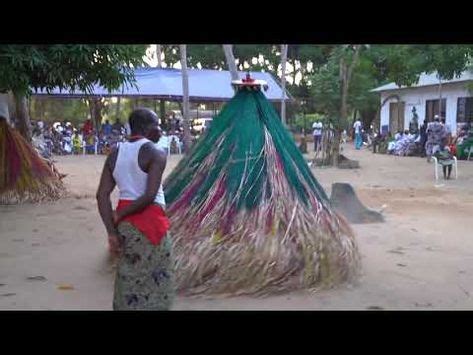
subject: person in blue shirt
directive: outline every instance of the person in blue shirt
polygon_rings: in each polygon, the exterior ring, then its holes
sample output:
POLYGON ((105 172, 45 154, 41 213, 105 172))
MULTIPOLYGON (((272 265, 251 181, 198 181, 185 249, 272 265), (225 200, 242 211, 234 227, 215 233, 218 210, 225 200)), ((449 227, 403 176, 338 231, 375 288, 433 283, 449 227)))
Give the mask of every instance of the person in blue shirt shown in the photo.
POLYGON ((112 126, 108 120, 106 120, 104 125, 102 126, 103 132, 105 136, 106 137, 110 136, 112 132, 112 126))

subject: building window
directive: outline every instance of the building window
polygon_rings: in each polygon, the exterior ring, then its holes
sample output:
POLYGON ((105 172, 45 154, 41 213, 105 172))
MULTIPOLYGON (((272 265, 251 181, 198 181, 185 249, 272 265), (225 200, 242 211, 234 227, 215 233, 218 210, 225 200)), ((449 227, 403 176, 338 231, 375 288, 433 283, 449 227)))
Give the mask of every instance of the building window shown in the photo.
MULTIPOLYGON (((439 114, 439 99, 435 99, 437 100, 426 100, 425 120, 428 121, 433 121, 434 117, 439 114)), ((442 118, 446 118, 446 99, 442 99, 441 111, 440 116, 442 118)))
POLYGON ((473 121, 473 97, 460 97, 462 98, 458 98, 457 105, 457 123, 463 123, 471 121, 473 121))

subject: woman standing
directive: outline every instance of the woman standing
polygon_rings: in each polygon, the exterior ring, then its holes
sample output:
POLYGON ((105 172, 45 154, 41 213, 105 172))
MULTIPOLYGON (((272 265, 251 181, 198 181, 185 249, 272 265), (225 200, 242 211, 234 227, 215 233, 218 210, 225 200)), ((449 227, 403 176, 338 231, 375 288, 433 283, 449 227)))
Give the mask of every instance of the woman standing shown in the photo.
POLYGON ((169 222, 164 212, 165 202, 161 181, 166 163, 166 155, 155 147, 153 142, 158 142, 160 135, 157 116, 153 111, 146 109, 137 109, 130 114, 129 122, 131 133, 129 140, 113 150, 106 160, 97 194, 99 212, 107 230, 111 252, 119 257, 114 293, 113 310, 166 310, 170 308, 173 300, 173 265, 171 251, 171 242, 167 234, 169 222), (112 211, 110 196, 116 184, 120 195, 116 212, 112 211))

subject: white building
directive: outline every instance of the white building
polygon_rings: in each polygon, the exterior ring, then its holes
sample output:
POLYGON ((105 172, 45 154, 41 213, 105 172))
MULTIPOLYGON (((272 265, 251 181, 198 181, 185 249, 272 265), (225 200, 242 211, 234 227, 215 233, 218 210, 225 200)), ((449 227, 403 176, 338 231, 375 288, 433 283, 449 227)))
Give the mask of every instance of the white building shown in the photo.
POLYGON ((418 115, 419 124, 433 119, 435 115, 439 114, 439 102, 440 94, 442 99, 441 112, 440 116, 446 118, 446 123, 452 128, 452 133, 456 133, 459 126, 470 120, 473 121, 473 92, 467 88, 473 83, 473 71, 466 71, 458 78, 441 82, 441 87, 436 73, 430 74, 422 74, 417 84, 407 87, 400 87, 393 83, 382 86, 372 90, 374 92, 379 92, 381 96, 380 127, 381 132, 391 131, 393 134, 399 130, 404 130, 409 128, 410 121, 413 116, 413 107, 418 115))

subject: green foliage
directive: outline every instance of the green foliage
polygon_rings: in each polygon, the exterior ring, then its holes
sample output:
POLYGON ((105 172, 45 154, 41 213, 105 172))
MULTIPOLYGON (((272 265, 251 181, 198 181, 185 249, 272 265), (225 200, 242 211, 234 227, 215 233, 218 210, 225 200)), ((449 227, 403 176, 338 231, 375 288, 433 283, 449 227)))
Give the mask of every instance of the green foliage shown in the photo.
MULTIPOLYGON (((233 46, 233 52, 235 57, 238 61, 238 70, 265 71, 277 76, 277 70, 281 63, 280 48, 280 44, 238 44, 233 46), (263 56, 264 62, 253 64, 252 59, 260 56, 263 56), (249 67, 244 69, 243 63, 248 63, 249 67)), ((294 72, 288 74, 294 76, 298 73, 302 73, 302 79, 300 85, 293 85, 287 84, 289 89, 299 94, 299 87, 302 87, 300 95, 307 94, 307 83, 309 74, 314 72, 307 69, 308 62, 312 62, 315 68, 327 62, 327 58, 334 45, 289 45, 288 50, 288 62, 295 65, 295 61, 300 62, 300 67, 294 72)), ((225 69, 227 68, 222 45, 187 45, 189 67, 196 68, 199 62, 202 68, 215 69, 225 69)), ((168 67, 173 67, 180 59, 178 46, 174 45, 162 45, 162 50, 165 56, 164 61, 168 67)))
POLYGON ((369 51, 369 55, 371 59, 383 78, 388 82, 394 82, 399 85, 410 85, 415 84, 418 80, 420 75, 423 70, 421 68, 423 64, 422 58, 418 55, 418 51, 411 45, 375 45, 370 47, 369 51))
POLYGON ((33 97, 31 104, 31 119, 36 120, 40 120, 52 123, 66 120, 72 123, 76 126, 84 122, 86 118, 90 115, 89 106, 88 108, 87 100, 83 99, 79 100, 75 99, 34 99, 33 97))
POLYGON ((91 93, 94 84, 99 84, 110 90, 118 89, 124 83, 134 83, 134 75, 131 67, 144 66, 143 57, 145 53, 146 46, 142 45, 1 45, 0 50, 0 92, 12 91, 23 94, 31 93, 31 89, 44 89, 48 92, 57 87, 63 90, 80 90, 91 93))
POLYGON ((317 122, 321 122, 325 123, 328 122, 326 116, 322 114, 317 113, 313 113, 311 114, 298 114, 295 118, 291 124, 292 128, 296 129, 298 131, 302 131, 303 129, 307 132, 305 133, 310 133, 312 129, 312 124, 317 121, 317 122))
POLYGON ((341 90, 339 78, 339 60, 336 55, 332 55, 326 64, 320 68, 318 70, 311 78, 312 82, 311 92, 312 96, 316 102, 317 112, 319 112, 329 116, 339 116, 341 94, 341 90))
POLYGON ((210 69, 222 69, 226 67, 225 57, 222 45, 187 45, 187 58, 189 67, 194 68, 196 67, 199 62, 203 68, 210 69))
POLYGON ((384 77, 388 82, 392 81, 399 85, 404 85, 409 86, 417 82, 421 73, 425 72, 430 73, 437 71, 442 79, 449 80, 461 74, 468 67, 468 62, 473 56, 473 45, 374 45, 370 50, 376 66, 384 77))
POLYGON ((440 77, 445 80, 450 80, 461 75, 467 68, 469 64, 469 60, 473 57, 473 45, 422 45, 417 49, 422 57, 425 68, 424 71, 429 72, 437 71, 440 77))
MULTIPOLYGON (((468 60, 473 54, 473 47, 466 45, 372 45, 363 49, 349 85, 348 96, 349 111, 356 110, 362 114, 362 118, 368 123, 373 119, 379 105, 379 94, 370 92, 373 88, 393 81, 399 85, 411 85, 417 82, 422 72, 432 73, 437 70, 442 79, 447 80, 459 75, 468 67, 468 60)), ((316 111, 332 117, 338 116, 341 102, 341 95, 339 67, 340 56, 344 56, 348 63, 351 59, 350 46, 340 46, 332 47, 327 62, 317 69, 314 75, 310 77, 312 84, 310 92, 316 103, 316 111)))
POLYGON ((180 57, 179 46, 177 45, 162 45, 162 50, 164 54, 164 62, 168 65, 166 66, 171 67, 176 63, 180 61, 180 57))
POLYGON ((234 55, 239 61, 240 70, 244 70, 243 63, 246 62, 249 64, 249 70, 257 71, 262 70, 269 72, 274 75, 277 75, 277 70, 281 60, 279 52, 279 45, 267 44, 258 44, 254 45, 234 45, 234 55), (264 61, 261 65, 258 61, 256 65, 252 63, 252 58, 257 58, 262 54, 264 61))
MULTIPOLYGON (((362 113, 370 112, 374 114, 379 106, 379 94, 370 91, 385 82, 379 76, 377 69, 373 64, 372 59, 366 55, 361 55, 357 66, 353 73, 349 89, 348 105, 353 110, 357 110, 362 113)), ((362 117, 368 120, 369 124, 374 117, 362 117)))

